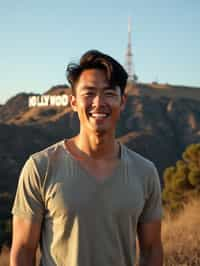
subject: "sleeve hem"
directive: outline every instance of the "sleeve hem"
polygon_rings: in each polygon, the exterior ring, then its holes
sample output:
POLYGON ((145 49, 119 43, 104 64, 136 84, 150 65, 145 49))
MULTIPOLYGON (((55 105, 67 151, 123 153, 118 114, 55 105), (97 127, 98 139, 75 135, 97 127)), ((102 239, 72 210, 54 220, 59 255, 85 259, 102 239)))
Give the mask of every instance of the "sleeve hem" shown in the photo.
POLYGON ((15 216, 23 218, 34 222, 38 222, 40 223, 42 221, 43 217, 39 215, 35 215, 25 212, 22 211, 17 209, 13 209, 11 213, 12 213, 13 216, 15 216))
POLYGON ((158 214, 160 215, 155 215, 151 217, 145 218, 142 219, 137 222, 142 224, 143 223, 149 223, 155 221, 159 221, 160 220, 161 221, 163 217, 162 214, 158 214))

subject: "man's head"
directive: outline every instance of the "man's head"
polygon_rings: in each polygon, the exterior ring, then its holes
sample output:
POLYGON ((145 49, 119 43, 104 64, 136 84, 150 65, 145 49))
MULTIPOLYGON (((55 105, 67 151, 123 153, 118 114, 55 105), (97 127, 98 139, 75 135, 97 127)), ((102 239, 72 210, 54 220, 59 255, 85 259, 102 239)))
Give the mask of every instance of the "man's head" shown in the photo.
POLYGON ((72 63, 67 66, 67 78, 71 86, 73 95, 76 95, 76 86, 83 71, 90 69, 97 69, 104 70, 107 79, 111 87, 114 89, 118 86, 120 88, 121 94, 122 95, 123 95, 125 88, 128 76, 128 75, 124 68, 113 58, 96 50, 91 50, 87 52, 81 57, 79 64, 74 64, 72 63))
POLYGON ((108 133, 114 135, 116 124, 125 105, 125 98, 124 91, 128 75, 121 65, 115 60, 109 56, 93 50, 83 55, 79 64, 69 64, 67 70, 67 76, 72 88, 72 94, 70 101, 72 107, 78 114, 80 122, 80 130, 87 135, 96 134, 103 134, 108 133))

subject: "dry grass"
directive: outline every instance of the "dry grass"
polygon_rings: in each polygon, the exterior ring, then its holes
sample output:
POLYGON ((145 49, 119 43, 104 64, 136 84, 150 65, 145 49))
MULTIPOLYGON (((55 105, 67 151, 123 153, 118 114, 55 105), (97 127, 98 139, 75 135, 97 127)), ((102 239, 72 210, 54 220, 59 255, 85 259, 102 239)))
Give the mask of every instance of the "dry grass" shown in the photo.
MULTIPOLYGON (((199 213, 200 201, 196 201, 192 201, 186 206, 184 211, 176 218, 171 218, 169 215, 165 217, 163 224, 162 236, 164 249, 164 266, 200 266, 200 215, 199 213)), ((0 266, 9 266, 9 250, 5 248, 0 256, 0 266)))
POLYGON ((186 206, 184 211, 177 217, 172 219, 169 215, 166 217, 163 224, 163 232, 162 236, 164 248, 165 260, 165 266, 199 266, 200 264, 200 218, 199 211, 200 201, 192 201, 186 206))
MULTIPOLYGON (((0 255, 0 266, 9 266, 9 262, 10 252, 8 248, 6 247, 4 247, 1 254, 0 255)), ((36 266, 39 266, 39 261, 40 255, 39 248, 37 252, 36 266)))
POLYGON ((4 247, 2 250, 2 252, 0 256, 0 266, 8 266, 9 264, 9 249, 4 247))

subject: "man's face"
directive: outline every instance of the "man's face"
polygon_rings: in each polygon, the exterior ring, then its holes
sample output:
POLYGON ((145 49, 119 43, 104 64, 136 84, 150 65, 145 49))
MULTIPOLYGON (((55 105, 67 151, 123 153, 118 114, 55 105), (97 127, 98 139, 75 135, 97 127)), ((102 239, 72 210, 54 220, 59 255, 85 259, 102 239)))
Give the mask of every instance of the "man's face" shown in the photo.
POLYGON ((97 69, 89 69, 82 72, 76 87, 76 95, 71 97, 71 105, 74 111, 77 111, 79 117, 81 130, 83 130, 88 133, 103 134, 107 132, 115 132, 116 124, 120 116, 120 112, 123 110, 125 103, 125 96, 121 96, 119 87, 115 88, 111 88, 109 83, 103 70, 97 69))

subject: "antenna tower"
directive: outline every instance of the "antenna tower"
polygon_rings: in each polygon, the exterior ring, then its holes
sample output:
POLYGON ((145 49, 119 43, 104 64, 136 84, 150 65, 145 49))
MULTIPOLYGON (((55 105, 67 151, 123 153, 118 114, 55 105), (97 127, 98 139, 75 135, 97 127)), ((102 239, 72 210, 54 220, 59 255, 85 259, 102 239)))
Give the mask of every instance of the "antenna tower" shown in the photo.
POLYGON ((125 56, 125 67, 128 74, 128 80, 134 82, 136 82, 136 76, 134 72, 133 59, 132 47, 131 36, 131 19, 129 16, 128 23, 128 44, 125 56))

